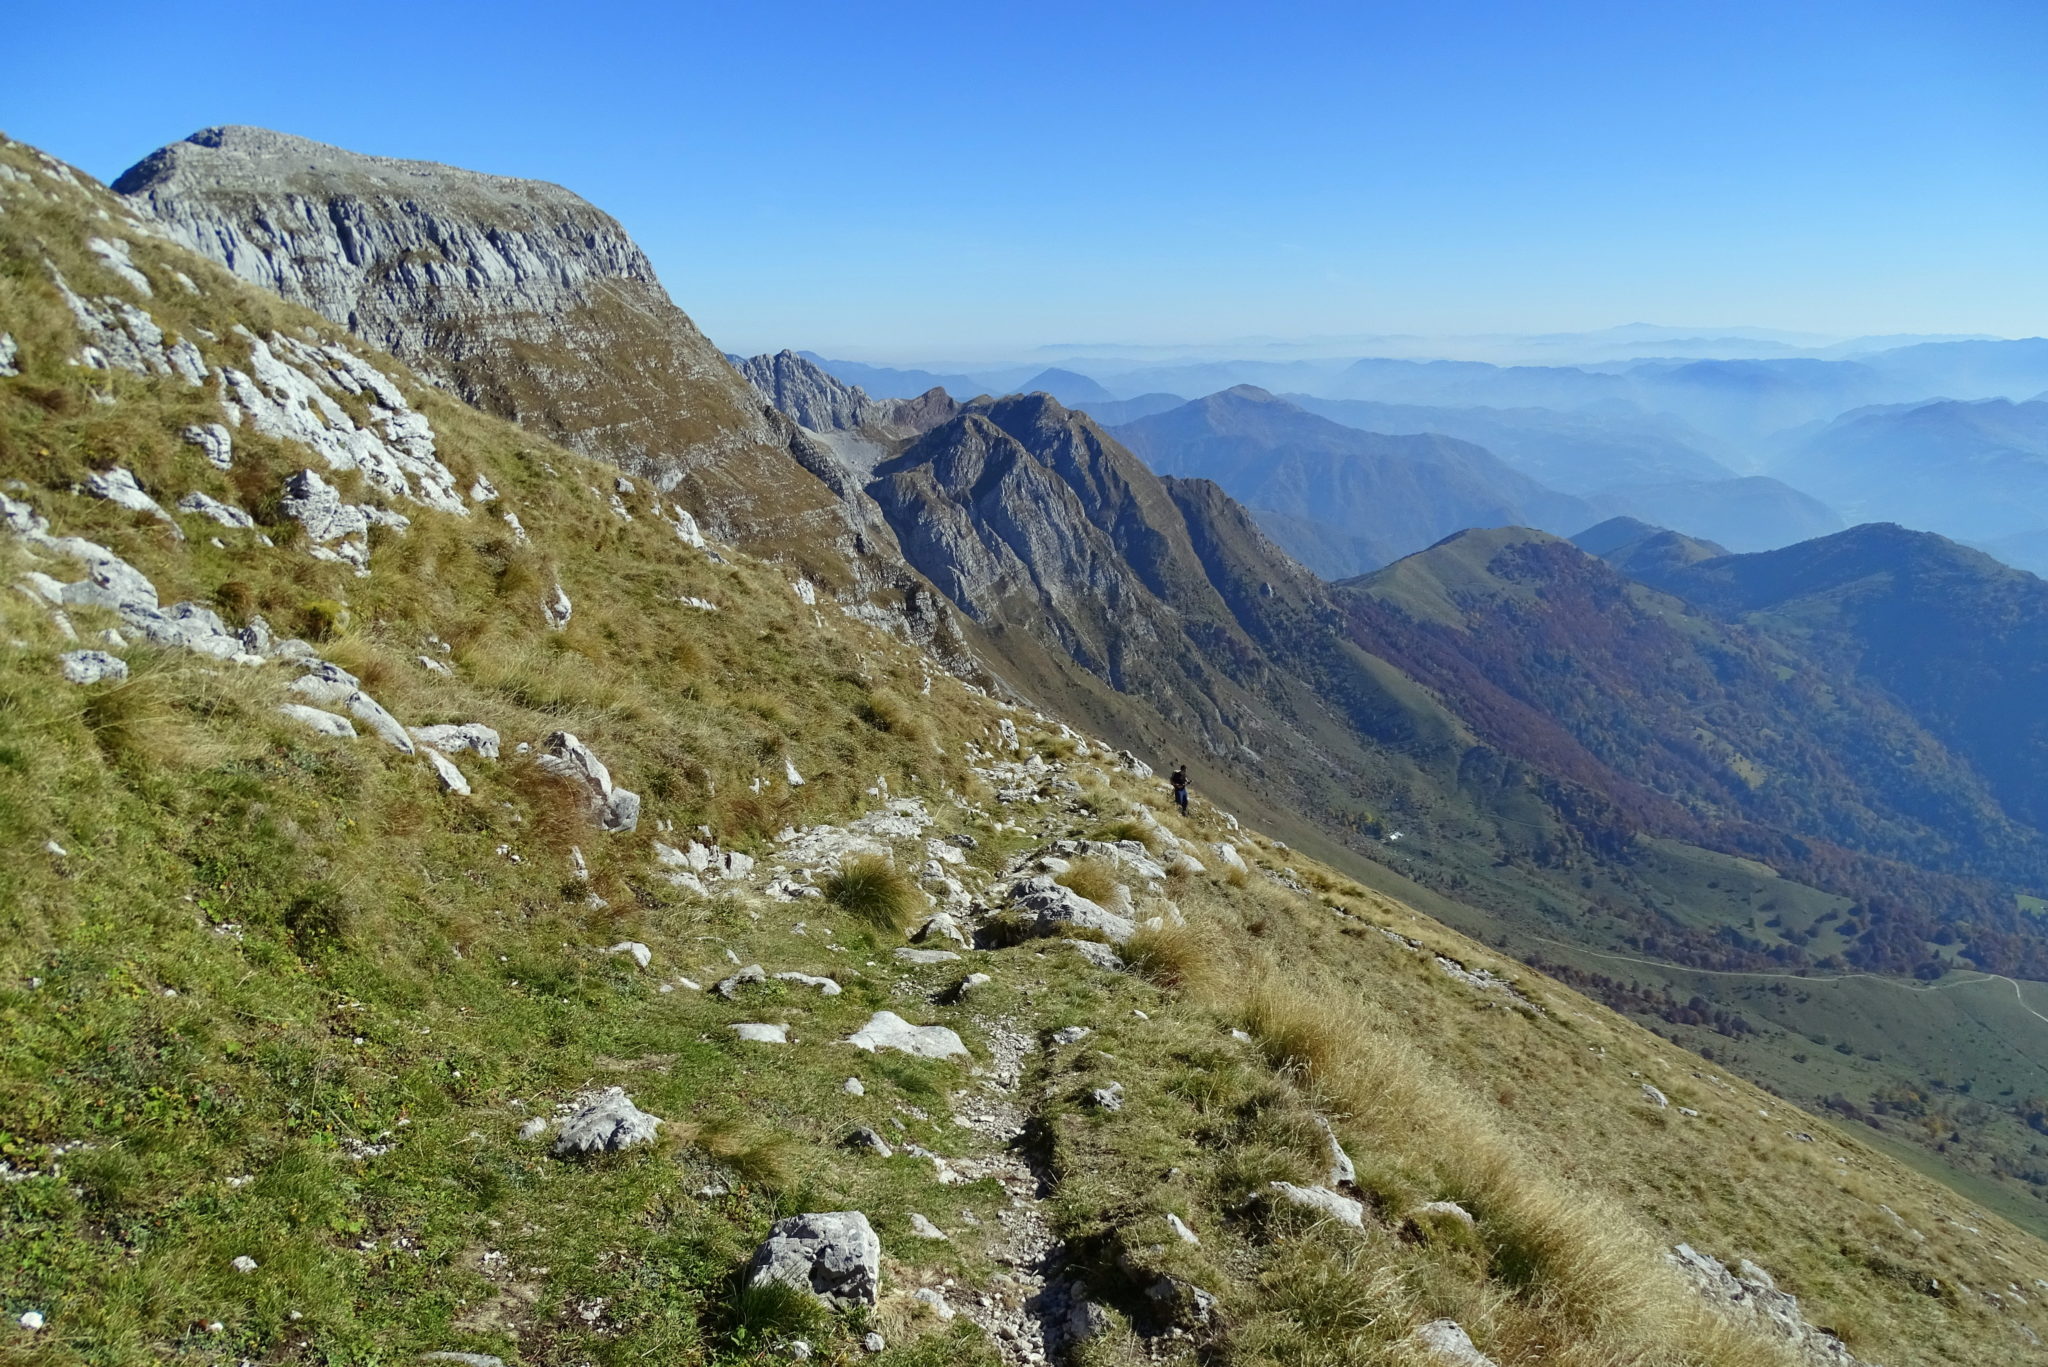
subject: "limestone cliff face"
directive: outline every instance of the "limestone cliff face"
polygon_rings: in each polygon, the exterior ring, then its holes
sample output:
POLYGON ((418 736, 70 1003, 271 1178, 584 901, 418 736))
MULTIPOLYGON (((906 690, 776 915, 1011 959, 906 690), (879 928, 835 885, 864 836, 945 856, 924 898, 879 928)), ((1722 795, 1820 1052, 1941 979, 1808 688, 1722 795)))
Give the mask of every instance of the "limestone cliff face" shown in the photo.
POLYGON ((805 358, 788 350, 748 358, 726 357, 766 403, 829 443, 852 468, 867 473, 885 452, 881 450, 939 425, 961 411, 962 405, 939 386, 911 399, 872 399, 861 387, 847 384, 805 358), (878 449, 866 452, 859 449, 864 442, 878 449))
POLYGON ((243 278, 325 315, 478 406, 693 496, 707 528, 726 538, 796 543, 838 537, 836 501, 787 454, 788 433, 769 419, 758 396, 665 293, 645 255, 612 217, 560 186, 411 161, 371 157, 259 128, 211 128, 154 153, 120 177, 114 187, 163 223, 174 237, 243 278))
POLYGON ((889 423, 894 404, 873 400, 861 388, 842 381, 787 348, 779 353, 748 358, 728 357, 735 368, 771 405, 813 432, 843 431, 889 423))

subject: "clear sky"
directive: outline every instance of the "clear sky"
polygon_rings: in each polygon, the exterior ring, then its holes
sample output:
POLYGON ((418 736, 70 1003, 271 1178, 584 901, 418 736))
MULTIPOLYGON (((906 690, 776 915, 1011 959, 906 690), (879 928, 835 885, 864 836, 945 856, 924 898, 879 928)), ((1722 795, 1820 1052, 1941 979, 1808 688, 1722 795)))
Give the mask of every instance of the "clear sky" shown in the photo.
POLYGON ((1254 336, 1573 330, 1630 322, 1764 326, 1829 333, 2048 331, 2048 4, 2041 0, 1473 0, 1268 4, 865 3, 488 4, 16 3, 0 63, 0 127, 108 180, 155 147, 213 123, 260 124, 361 150, 559 181, 618 216, 649 252, 675 298, 729 350, 808 346, 834 355, 984 357, 1043 343, 1200 342, 1254 336))

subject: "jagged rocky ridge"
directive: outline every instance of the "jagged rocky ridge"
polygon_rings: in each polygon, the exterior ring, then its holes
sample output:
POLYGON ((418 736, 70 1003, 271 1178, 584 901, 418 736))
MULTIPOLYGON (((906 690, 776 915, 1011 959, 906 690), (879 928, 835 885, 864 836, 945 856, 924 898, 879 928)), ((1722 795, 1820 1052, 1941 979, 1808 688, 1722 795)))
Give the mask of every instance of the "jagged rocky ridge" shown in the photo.
POLYGON ((682 498, 712 534, 806 557, 813 577, 858 599, 913 600, 905 622, 929 640, 943 641, 947 628, 915 613, 915 589, 881 549, 863 541, 876 530, 815 472, 821 461, 789 423, 766 407, 663 290, 649 261, 614 219, 562 187, 421 162, 367 156, 263 129, 221 126, 160 149, 118 178, 115 188, 182 242, 248 281, 322 314, 475 404, 588 454, 602 457, 682 498))

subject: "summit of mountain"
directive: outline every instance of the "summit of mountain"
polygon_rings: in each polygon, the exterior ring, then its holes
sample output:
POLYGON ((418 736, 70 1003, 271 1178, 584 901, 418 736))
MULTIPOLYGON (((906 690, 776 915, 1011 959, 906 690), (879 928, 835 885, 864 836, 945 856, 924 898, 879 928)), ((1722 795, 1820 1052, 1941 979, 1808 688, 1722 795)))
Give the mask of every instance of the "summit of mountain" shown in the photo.
POLYGON ((1552 491, 1507 466, 1482 447, 1441 435, 1391 436, 1348 428, 1253 386, 1238 386, 1117 428, 1118 437, 1162 474, 1211 478, 1260 516, 1275 515, 1267 530, 1312 568, 1333 579, 1365 571, 1466 527, 1525 524, 1571 530, 1595 520, 1594 510, 1583 501, 1552 491), (1332 553, 1332 542, 1349 542, 1358 548, 1353 554, 1332 553))
POLYGON ((834 498, 785 450, 790 435, 663 289, 645 255, 612 217, 561 186, 420 162, 364 155, 268 129, 231 126, 205 129, 149 155, 117 179, 114 187, 179 241, 249 282, 318 312, 479 407, 668 486, 689 488, 708 526, 725 535, 799 546, 836 539, 834 498))
POLYGON ((927 428, 956 411, 958 405, 943 388, 934 388, 911 399, 872 400, 861 387, 845 383, 806 357, 787 349, 778 353, 745 358, 730 355, 726 358, 768 403, 810 431, 820 434, 867 431, 887 437, 905 435, 927 428))
POLYGON ((1630 573, 1703 609, 1792 643, 1819 663, 1900 701, 1950 750, 1974 766, 2013 818, 2048 830, 2048 722, 2037 702, 2048 688, 2048 582, 1941 536, 1890 524, 1868 524, 1771 552, 1635 565, 1630 573))
POLYGON ((1115 402, 1116 396, 1091 377, 1073 371, 1054 367, 1044 370, 1014 387, 1019 393, 1045 392, 1069 407, 1078 407, 1097 402, 1115 402))
POLYGON ((1584 552, 1600 557, 1627 577, 1647 583, 1658 583, 1658 577, 1680 567, 1730 554, 1726 547, 1625 516, 1610 519, 1569 538, 1584 552))
MULTIPOLYGON (((2017 753, 2000 764, 1930 688, 1913 686, 1907 660, 1887 661, 1884 641, 1928 640, 1926 622, 1897 621, 1892 638, 1876 625, 1907 583, 1916 602, 1947 597, 1936 567, 1994 597, 2012 587, 1982 583, 1987 568, 2042 589, 2040 600, 2010 605, 2035 623, 2019 632, 2035 656, 2048 618, 2048 587, 1964 548, 1892 529, 1863 529, 1785 552, 1691 559, 1710 549, 1658 531, 1614 544, 1605 561, 1558 537, 1512 528, 1465 532, 1341 587, 1355 641, 1447 696, 1490 744, 1605 795, 1646 831, 1743 852, 1761 851, 1785 873, 1799 870, 1776 846, 1786 833, 1957 875, 2031 881, 2048 875, 2048 843, 2038 776, 2014 783, 2038 757, 2030 723, 2006 741, 2017 753), (1608 559, 1649 575, 1648 564, 1672 567, 1643 584, 1623 577, 1608 559)), ((1916 662, 1930 674, 1953 682, 1957 661, 1919 649, 1916 662)), ((1982 684, 2025 690, 2040 667, 2036 662, 1982 684)), ((2013 698, 1985 696, 1978 715, 2016 721, 2013 698)), ((1964 654, 2009 656, 2000 644, 1964 654)), ((1634 528, 1595 529, 1603 542, 1634 528)))
POLYGON ((1668 530, 1624 514, 1608 519, 1568 538, 1588 554, 1605 557, 1609 552, 1663 533, 1668 530))

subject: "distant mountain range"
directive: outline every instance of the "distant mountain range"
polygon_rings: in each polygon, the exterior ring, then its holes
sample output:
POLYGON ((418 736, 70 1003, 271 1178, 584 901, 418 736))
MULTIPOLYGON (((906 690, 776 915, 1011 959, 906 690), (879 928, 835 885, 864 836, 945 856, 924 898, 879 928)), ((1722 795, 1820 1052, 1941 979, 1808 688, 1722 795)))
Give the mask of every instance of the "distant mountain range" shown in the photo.
POLYGON ((1806 439, 1773 468, 1786 479, 1815 492, 1858 520, 1889 520, 1939 530, 1957 538, 2001 547, 2024 558, 2048 527, 2048 402, 1992 399, 1867 408, 1848 412, 1806 439))
POLYGON ((1341 578, 1395 560, 1468 526, 1525 525, 1577 529, 1596 519, 1589 504, 1524 477, 1481 446, 1439 434, 1392 436, 1345 427, 1250 386, 1241 386, 1120 426, 1114 434, 1161 474, 1210 478, 1247 506, 1281 545, 1325 578, 1341 578))

